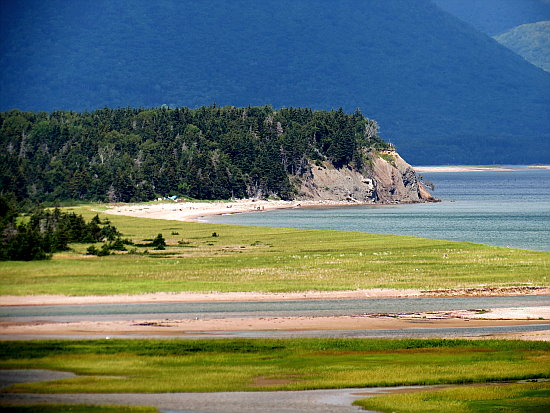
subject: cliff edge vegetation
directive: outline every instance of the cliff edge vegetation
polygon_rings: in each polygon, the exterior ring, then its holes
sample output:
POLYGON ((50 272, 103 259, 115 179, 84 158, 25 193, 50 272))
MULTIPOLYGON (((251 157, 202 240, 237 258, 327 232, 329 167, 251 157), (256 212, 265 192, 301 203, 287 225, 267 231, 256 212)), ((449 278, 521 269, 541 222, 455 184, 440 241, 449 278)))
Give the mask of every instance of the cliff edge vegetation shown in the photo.
POLYGON ((433 200, 412 169, 395 151, 393 147, 378 136, 378 124, 356 111, 348 115, 343 110, 317 111, 305 108, 287 108, 276 110, 269 106, 239 108, 211 106, 194 109, 161 107, 154 109, 105 109, 81 113, 60 111, 51 113, 11 111, 0 114, 0 187, 3 194, 12 194, 17 201, 48 202, 72 201, 137 202, 168 196, 189 197, 199 199, 260 198, 303 199, 323 199, 391 203, 433 200))

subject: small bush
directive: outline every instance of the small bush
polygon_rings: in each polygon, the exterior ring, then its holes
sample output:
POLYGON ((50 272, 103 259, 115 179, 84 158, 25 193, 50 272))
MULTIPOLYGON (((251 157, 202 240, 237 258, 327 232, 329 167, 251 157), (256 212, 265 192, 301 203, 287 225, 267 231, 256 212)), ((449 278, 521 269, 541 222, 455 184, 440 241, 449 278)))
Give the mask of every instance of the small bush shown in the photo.
POLYGON ((110 250, 122 251, 126 251, 127 250, 124 245, 125 245, 123 241, 120 237, 117 237, 115 240, 106 244, 110 250))
POLYGON ((93 245, 92 245, 87 248, 86 253, 88 255, 97 255, 98 251, 98 249, 93 245))
POLYGON ((108 244, 103 244, 96 255, 99 256, 106 256, 111 255, 111 253, 110 248, 108 244))
POLYGON ((92 245, 91 246, 87 248, 87 250, 86 254, 88 255, 103 256, 107 256, 111 254, 110 248, 108 244, 103 244, 99 249, 92 245))
POLYGON ((156 250, 165 250, 166 246, 166 242, 162 234, 160 232, 155 239, 154 238, 150 245, 156 250))

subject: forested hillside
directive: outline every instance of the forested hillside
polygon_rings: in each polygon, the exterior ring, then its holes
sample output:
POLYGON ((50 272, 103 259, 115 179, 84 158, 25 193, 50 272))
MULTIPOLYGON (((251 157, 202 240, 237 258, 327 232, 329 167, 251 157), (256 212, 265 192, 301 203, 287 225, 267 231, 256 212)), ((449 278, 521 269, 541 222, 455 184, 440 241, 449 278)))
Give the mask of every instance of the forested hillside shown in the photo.
POLYGON ((334 167, 352 166, 358 170, 368 169, 373 151, 387 149, 388 145, 377 136, 378 124, 359 113, 346 114, 341 110, 329 112, 290 108, 275 110, 268 106, 243 108, 210 106, 193 109, 184 108, 130 109, 104 109, 93 112, 78 113, 70 112, 38 113, 14 111, 0 113, 0 192, 13 195, 17 200, 48 201, 72 200, 109 201, 146 201, 161 196, 182 195, 202 199, 219 199, 274 196, 289 199, 297 195, 289 177, 300 175, 311 162, 329 161, 334 167))
POLYGON ((401 154, 411 163, 525 163, 550 162, 550 120, 549 113, 550 75, 530 64, 483 33, 438 8, 431 0, 200 0, 145 0, 121 1, 11 0, 0 2, 0 110, 94 110, 104 107, 195 107, 214 104, 239 106, 308 107, 326 110, 342 107, 347 113, 358 109, 381 124, 381 135, 397 145, 401 154))
POLYGON ((495 40, 509 48, 521 56, 531 63, 550 73, 550 21, 543 21, 535 23, 521 25, 495 37, 495 40))
POLYGON ((514 27, 524 24, 533 23, 545 20, 550 20, 550 1, 546 0, 431 0, 442 9, 470 24, 479 30, 491 36, 498 35, 510 30, 514 27))

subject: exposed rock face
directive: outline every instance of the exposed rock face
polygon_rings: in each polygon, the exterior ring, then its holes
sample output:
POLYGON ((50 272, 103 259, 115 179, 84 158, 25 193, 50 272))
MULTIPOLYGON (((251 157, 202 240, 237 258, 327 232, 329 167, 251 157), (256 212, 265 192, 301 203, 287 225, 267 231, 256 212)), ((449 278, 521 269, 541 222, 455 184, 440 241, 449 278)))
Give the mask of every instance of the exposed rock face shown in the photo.
POLYGON ((365 167, 362 171, 346 166, 337 170, 330 162, 324 161, 321 166, 309 164, 304 174, 296 180, 300 199, 345 201, 367 203, 412 203, 437 201, 428 191, 420 181, 412 167, 401 158, 396 151, 385 151, 369 155, 371 162, 369 167, 365 167))

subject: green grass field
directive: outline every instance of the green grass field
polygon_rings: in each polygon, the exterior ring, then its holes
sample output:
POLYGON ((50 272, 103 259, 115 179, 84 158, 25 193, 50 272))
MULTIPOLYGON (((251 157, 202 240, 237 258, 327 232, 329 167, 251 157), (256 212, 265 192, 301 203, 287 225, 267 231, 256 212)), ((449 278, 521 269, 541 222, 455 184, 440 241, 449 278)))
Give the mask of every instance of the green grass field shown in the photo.
POLYGON ((520 413, 528 412, 533 413, 547 413, 550 409, 550 382, 543 382, 539 383, 527 383, 500 385, 496 386, 492 385, 468 386, 438 390, 386 395, 356 401, 355 404, 364 408, 389 413, 393 412, 408 413, 483 413, 487 412, 520 413))
MULTIPOLYGON (((280 292, 314 290, 341 290, 369 288, 418 288, 422 289, 459 287, 527 285, 549 286, 550 253, 494 247, 463 242, 442 241, 417 238, 347 232, 234 226, 147 219, 107 215, 103 214, 101 218, 109 218, 127 238, 143 244, 161 232, 170 246, 165 251, 149 251, 145 254, 146 247, 137 247, 134 254, 123 253, 106 257, 85 256, 87 245, 72 245, 74 251, 55 254, 52 260, 28 262, 0 262, 0 295, 61 294, 69 295, 112 294, 132 294, 154 292, 209 291, 247 291, 280 292)), ((88 220, 95 214, 88 205, 66 209, 83 214, 88 220)))
POLYGON ((242 340, 111 340, 4 342, 0 349, 0 369, 46 369, 75 372, 79 377, 44 383, 15 384, 3 390, 9 392, 42 393, 103 393, 208 392, 215 391, 292 390, 332 388, 436 384, 458 384, 541 378, 550 378, 550 343, 497 340, 418 340, 316 339, 242 340))

